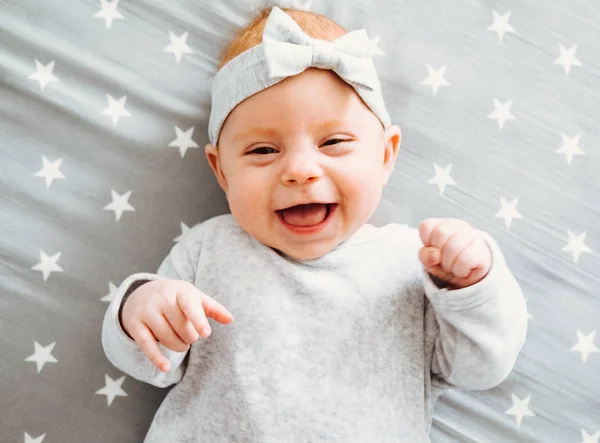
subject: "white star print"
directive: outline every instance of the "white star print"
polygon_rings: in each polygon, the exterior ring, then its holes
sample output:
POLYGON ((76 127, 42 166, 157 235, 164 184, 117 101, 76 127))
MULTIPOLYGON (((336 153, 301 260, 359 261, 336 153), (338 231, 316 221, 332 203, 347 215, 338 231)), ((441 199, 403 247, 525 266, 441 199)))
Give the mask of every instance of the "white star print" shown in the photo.
POLYGON ((59 170, 61 164, 64 159, 60 158, 51 163, 45 156, 42 156, 43 165, 42 169, 33 174, 34 176, 41 177, 45 178, 46 184, 46 189, 49 189, 54 179, 64 179, 65 177, 59 170))
POLYGON ((507 102, 503 104, 498 100, 494 98, 494 103, 495 109, 492 113, 488 115, 488 119, 494 119, 498 120, 499 129, 503 129, 504 123, 505 125, 506 120, 516 120, 516 118, 511 114, 510 109, 512 105, 513 101, 512 99, 507 102))
POLYGON ((577 155, 585 155, 585 152, 579 147, 580 133, 574 137, 569 137, 563 133, 561 133, 562 138, 563 142, 562 146, 553 152, 560 154, 565 154, 567 165, 570 165, 574 156, 577 155))
POLYGON ((107 29, 111 28, 113 20, 116 19, 122 19, 124 18, 117 10, 119 0, 115 0, 111 2, 105 0, 101 0, 101 10, 96 13, 93 17, 102 18, 105 20, 105 24, 107 29))
POLYGON ((109 376, 105 373, 105 385, 106 386, 95 392, 100 395, 106 395, 107 399, 107 405, 110 406, 116 396, 129 396, 121 387, 125 379, 125 375, 115 381, 109 376))
POLYGON ((581 429, 583 439, 581 443, 599 443, 600 435, 600 431, 598 431, 592 435, 585 431, 585 430, 581 429))
POLYGON ((514 198, 511 202, 507 202, 507 201, 504 197, 500 197, 501 208, 499 212, 495 214, 495 218, 496 217, 504 218, 505 222, 506 228, 509 229, 513 219, 523 219, 522 215, 517 211, 516 207, 518 203, 519 197, 514 198))
POLYGON ((53 74, 53 70, 55 65, 54 59, 45 66, 43 65, 36 59, 35 61, 36 67, 36 72, 28 76, 29 79, 35 80, 40 83, 41 91, 43 92, 47 84, 51 82, 60 82, 58 78, 53 74))
POLYGON ((38 342, 34 342, 35 352, 30 356, 25 359, 25 361, 30 362, 35 362, 37 366, 37 371, 39 374, 46 363, 58 363, 55 357, 51 355, 56 343, 56 341, 45 347, 41 346, 38 342))
POLYGON ((116 221, 119 221, 124 211, 135 211, 135 209, 129 204, 128 200, 131 195, 131 190, 122 195, 120 195, 113 190, 111 190, 112 202, 103 208, 106 210, 111 210, 115 211, 115 215, 116 221))
POLYGON ((168 146, 171 147, 178 147, 180 150, 181 158, 184 158, 188 148, 197 148, 200 146, 192 140, 193 130, 194 132, 194 126, 190 127, 187 131, 183 132, 178 126, 175 125, 176 139, 170 142, 168 146))
POLYGON ((509 24, 509 20, 511 15, 511 10, 502 16, 495 11, 491 11, 493 12, 493 23, 486 30, 496 32, 498 36, 500 41, 502 41, 505 33, 516 33, 515 29, 509 24))
POLYGON ((562 65, 567 76, 569 74, 572 66, 582 66, 581 62, 575 57, 575 53, 577 49, 577 45, 575 45, 568 50, 563 46, 559 43, 560 57, 554 61, 554 65, 562 65))
POLYGON ((568 252, 572 252, 573 258, 575 263, 577 263, 582 252, 592 253, 591 249, 584 243, 586 238, 587 232, 585 231, 577 235, 573 234, 570 230, 567 230, 569 239, 566 246, 562 248, 562 251, 568 252))
POLYGON ((124 95, 117 100, 107 93, 107 97, 109 105, 106 109, 102 111, 101 115, 108 115, 112 117, 113 126, 116 126, 118 122, 121 117, 131 117, 131 114, 125 109, 125 105, 127 97, 128 96, 124 95))
POLYGON ((427 65, 428 74, 429 74, 428 78, 423 81, 422 84, 423 85, 431 86, 433 95, 435 97, 437 93, 440 86, 449 86, 449 84, 444 77, 445 69, 446 71, 447 66, 442 66, 439 70, 435 70, 429 65, 427 65))
POLYGON ((525 416, 529 416, 532 417, 537 415, 529 409, 529 403, 532 396, 530 395, 521 400, 513 392, 511 394, 513 405, 510 409, 505 412, 505 414, 510 415, 514 415, 516 420, 517 426, 520 427, 522 421, 525 416))
POLYGON ((110 303, 116 296, 118 291, 118 287, 111 282, 109 282, 109 293, 100 300, 106 302, 110 303))
POLYGON ((581 354, 582 361, 584 364, 587 360, 590 353, 600 352, 600 350, 594 343, 596 332, 594 329, 589 335, 584 335, 581 331, 577 330, 578 343, 569 350, 575 351, 579 351, 581 354))
POLYGON ((381 49, 380 44, 380 35, 376 35, 375 37, 371 39, 372 49, 372 55, 385 55, 385 52, 381 49))
POLYGON ((190 229, 187 225, 182 222, 180 222, 181 224, 181 234, 172 241, 177 242, 179 242, 190 230, 190 229))
POLYGON ((24 443, 42 443, 46 435, 46 434, 41 435, 36 438, 31 437, 26 431, 24 434, 24 443))
POLYGON ((60 258, 61 254, 60 252, 50 257, 42 250, 40 250, 40 263, 35 265, 30 269, 42 272, 44 281, 46 281, 52 272, 63 272, 63 270, 57 263, 60 258))
POLYGON ((439 167, 435 162, 434 164, 435 176, 428 181, 429 184, 434 184, 438 185, 441 197, 443 196, 447 185, 456 185, 457 183, 452 179, 450 175, 452 164, 450 164, 444 168, 439 167))
POLYGON ((163 50, 166 52, 170 52, 174 54, 176 59, 177 64, 179 65, 183 54, 191 54, 194 52, 186 43, 188 35, 187 31, 178 37, 169 30, 169 37, 172 43, 163 50))

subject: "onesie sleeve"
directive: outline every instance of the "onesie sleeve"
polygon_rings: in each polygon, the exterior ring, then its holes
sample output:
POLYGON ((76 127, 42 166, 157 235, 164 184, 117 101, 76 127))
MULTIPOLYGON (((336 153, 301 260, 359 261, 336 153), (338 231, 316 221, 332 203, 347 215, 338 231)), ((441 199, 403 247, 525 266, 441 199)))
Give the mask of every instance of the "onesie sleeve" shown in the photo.
POLYGON ((170 362, 170 371, 166 374, 154 366, 139 347, 135 341, 126 334, 121 325, 119 313, 126 296, 143 283, 150 281, 164 279, 182 280, 194 283, 196 275, 196 269, 202 246, 202 236, 196 226, 182 238, 171 250, 169 254, 165 257, 156 273, 135 273, 126 278, 119 287, 116 295, 110 304, 105 314, 102 329, 102 346, 109 361, 121 371, 138 380, 160 387, 166 387, 178 383, 182 378, 187 366, 187 358, 188 352, 177 352, 170 350, 159 343, 159 348, 170 362))
POLYGON ((434 337, 431 371, 432 375, 451 385, 474 390, 488 389, 501 383, 511 371, 525 340, 527 328, 527 311, 523 294, 517 281, 507 266, 504 258, 496 242, 487 233, 482 234, 492 253, 492 265, 488 274, 479 282, 469 287, 455 290, 441 289, 433 281, 427 272, 423 271, 423 282, 430 312, 426 313, 426 332, 434 337))

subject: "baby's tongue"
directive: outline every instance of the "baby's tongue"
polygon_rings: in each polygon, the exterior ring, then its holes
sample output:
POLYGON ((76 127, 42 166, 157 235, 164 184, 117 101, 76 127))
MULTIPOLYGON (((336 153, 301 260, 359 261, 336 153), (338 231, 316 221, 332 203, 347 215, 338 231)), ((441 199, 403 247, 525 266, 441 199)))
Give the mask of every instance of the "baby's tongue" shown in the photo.
POLYGON ((299 226, 310 226, 318 224, 325 219, 327 212, 327 207, 325 204, 315 203, 316 204, 298 205, 281 211, 283 219, 290 225, 299 226))

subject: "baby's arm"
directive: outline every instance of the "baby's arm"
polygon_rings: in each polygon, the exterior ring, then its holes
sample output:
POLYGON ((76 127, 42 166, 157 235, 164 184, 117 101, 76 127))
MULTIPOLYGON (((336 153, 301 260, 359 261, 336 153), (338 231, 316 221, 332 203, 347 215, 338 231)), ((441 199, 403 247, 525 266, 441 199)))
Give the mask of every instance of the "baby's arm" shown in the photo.
POLYGON ((158 343, 159 348, 168 360, 170 369, 167 373, 160 371, 148 358, 137 343, 124 331, 120 318, 120 312, 124 302, 124 298, 144 282, 156 280, 181 280, 194 283, 197 265, 202 243, 202 238, 196 227, 185 236, 179 243, 174 246, 168 256, 162 262, 156 274, 148 273, 138 273, 130 276, 121 284, 115 297, 110 304, 105 315, 102 330, 102 343, 106 356, 112 364, 125 373, 136 379, 146 382, 158 387, 166 387, 180 381, 186 369, 188 352, 175 352, 158 343))
POLYGON ((431 367, 432 374, 451 384, 468 389, 488 389, 497 385, 507 377, 513 367, 524 342, 527 328, 527 312, 522 292, 516 280, 506 265, 504 257, 495 241, 487 234, 481 233, 491 252, 492 261, 490 269, 483 279, 472 285, 456 289, 451 286, 441 290, 440 281, 425 271, 423 279, 424 288, 428 301, 426 316, 426 328, 430 334, 433 330, 434 340, 431 367))

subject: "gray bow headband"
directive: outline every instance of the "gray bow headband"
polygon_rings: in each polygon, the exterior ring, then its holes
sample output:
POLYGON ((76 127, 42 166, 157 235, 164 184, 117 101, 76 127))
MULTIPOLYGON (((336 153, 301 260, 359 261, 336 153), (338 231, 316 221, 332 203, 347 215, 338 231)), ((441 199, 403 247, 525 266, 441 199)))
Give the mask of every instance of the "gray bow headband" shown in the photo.
POLYGON ((332 70, 353 88, 386 128, 391 124, 382 95, 378 77, 372 59, 374 46, 364 29, 350 32, 332 42, 310 38, 292 18, 279 8, 274 7, 266 21, 263 36, 262 43, 242 53, 230 61, 216 74, 212 84, 212 105, 209 123, 209 141, 216 146, 225 119, 238 104, 247 98, 281 81, 287 77, 298 74, 310 67, 332 70))

